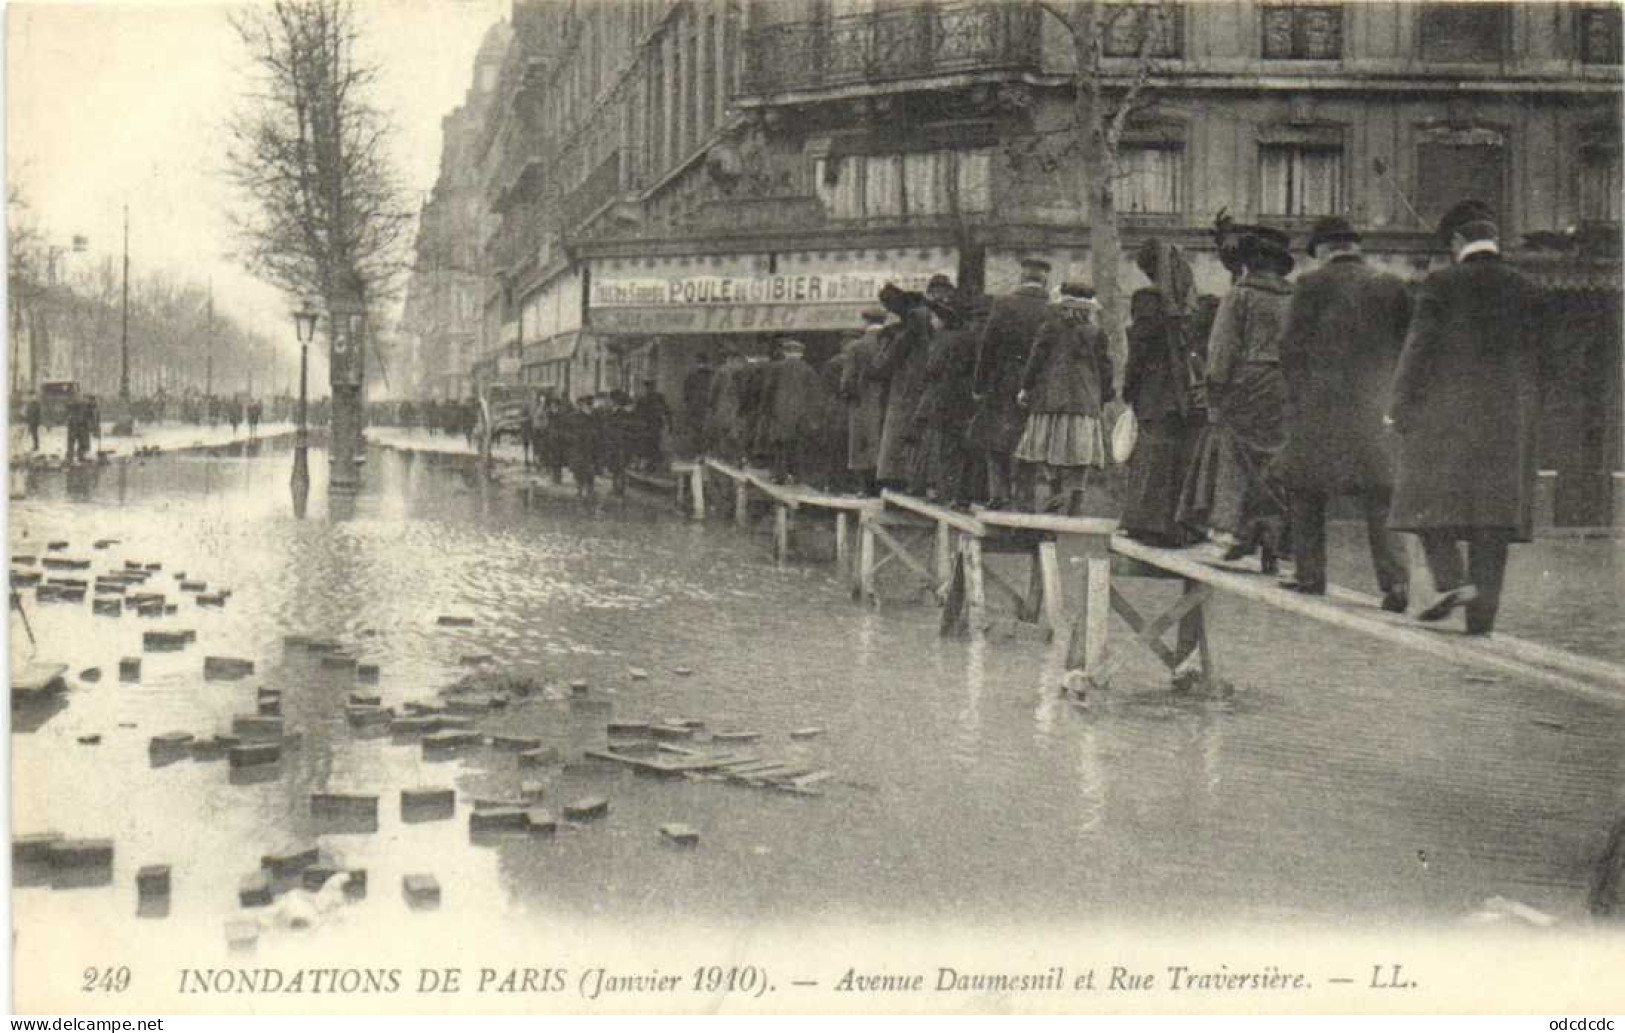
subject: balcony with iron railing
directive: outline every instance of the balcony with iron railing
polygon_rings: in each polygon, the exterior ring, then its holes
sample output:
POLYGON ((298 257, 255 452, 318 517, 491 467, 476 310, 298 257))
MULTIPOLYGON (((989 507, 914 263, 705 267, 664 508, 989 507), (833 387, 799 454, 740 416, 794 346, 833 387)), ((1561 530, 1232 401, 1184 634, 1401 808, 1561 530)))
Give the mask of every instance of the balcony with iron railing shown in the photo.
POLYGON ((757 96, 972 73, 1037 71, 1041 60, 1041 11, 1031 4, 993 1, 892 7, 858 15, 756 26, 747 32, 744 93, 757 96))

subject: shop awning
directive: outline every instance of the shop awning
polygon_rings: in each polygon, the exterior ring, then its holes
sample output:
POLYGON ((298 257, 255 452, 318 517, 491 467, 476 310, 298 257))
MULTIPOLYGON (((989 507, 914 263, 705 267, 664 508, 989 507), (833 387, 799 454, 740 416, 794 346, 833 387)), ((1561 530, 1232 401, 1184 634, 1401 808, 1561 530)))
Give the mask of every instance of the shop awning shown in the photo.
POLYGON ((572 331, 557 335, 544 341, 529 344, 524 349, 524 364, 528 367, 573 359, 579 346, 580 331, 572 331))

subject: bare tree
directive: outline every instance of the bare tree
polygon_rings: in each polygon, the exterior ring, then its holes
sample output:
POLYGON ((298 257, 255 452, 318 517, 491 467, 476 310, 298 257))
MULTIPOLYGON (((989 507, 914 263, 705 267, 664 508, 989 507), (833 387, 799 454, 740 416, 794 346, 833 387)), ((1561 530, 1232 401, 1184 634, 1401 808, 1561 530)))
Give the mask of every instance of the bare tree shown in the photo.
POLYGON ((350 0, 277 0, 233 17, 232 23, 251 58, 254 75, 230 130, 227 170, 246 203, 236 219, 246 248, 243 259, 250 270, 295 295, 320 295, 328 311, 329 377, 334 399, 331 410, 330 485, 347 489, 359 484, 362 394, 368 338, 367 317, 393 290, 404 265, 404 246, 412 218, 386 149, 393 129, 384 114, 366 99, 378 69, 358 56, 359 29, 355 6, 350 0))
POLYGON ((244 247, 241 257, 249 270, 296 296, 318 296, 330 301, 343 297, 364 303, 389 294, 403 266, 402 249, 411 219, 386 148, 393 128, 383 113, 366 99, 378 70, 357 56, 358 29, 354 6, 347 0, 277 0, 233 16, 231 21, 252 61, 254 75, 231 124, 226 170, 245 203, 234 215, 244 247))
POLYGON ((1118 278, 1122 249, 1115 190, 1125 173, 1121 163, 1123 135, 1135 117, 1155 107, 1155 88, 1166 78, 1156 59, 1158 48, 1178 15, 1171 0, 1146 0, 1134 3, 1109 3, 1102 0, 1041 0, 1039 7, 1065 28, 1071 42, 1074 66, 1073 135, 1081 170, 1082 207, 1090 222, 1091 281, 1103 310, 1103 322, 1111 338, 1114 362, 1121 372, 1126 348, 1123 335, 1126 313, 1118 278), (1108 32, 1133 45, 1133 55, 1113 64, 1107 57, 1108 32))

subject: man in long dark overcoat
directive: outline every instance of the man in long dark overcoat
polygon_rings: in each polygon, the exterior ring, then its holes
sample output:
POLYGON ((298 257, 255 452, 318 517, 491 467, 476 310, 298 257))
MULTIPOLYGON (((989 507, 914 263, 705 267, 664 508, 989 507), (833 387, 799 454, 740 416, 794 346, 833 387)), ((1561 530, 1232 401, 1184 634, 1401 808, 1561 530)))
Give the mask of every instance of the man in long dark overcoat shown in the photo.
POLYGON ((822 478, 823 463, 817 449, 821 423, 827 412, 823 382, 818 372, 804 359, 805 347, 799 340, 786 340, 782 345, 782 356, 767 367, 764 397, 766 436, 771 446, 773 476, 780 484, 798 480, 808 483, 822 478))
POLYGON ((1493 213, 1479 202, 1463 202, 1444 217, 1439 236, 1450 239, 1454 264, 1430 275, 1423 283, 1395 377, 1389 418, 1400 437, 1398 472, 1389 527, 1418 534, 1440 596, 1417 617, 1436 621, 1465 605, 1467 634, 1489 634, 1498 610, 1509 543, 1531 538, 1541 364, 1537 290, 1502 260, 1493 213), (1458 541, 1467 542, 1466 569, 1458 550, 1458 541))
POLYGON ((1278 351, 1286 388, 1285 445, 1280 462, 1290 501, 1297 577, 1284 586, 1308 594, 1324 594, 1326 587, 1326 509, 1329 498, 1348 494, 1358 498, 1367 526, 1370 553, 1386 611, 1403 612, 1407 606, 1408 575, 1400 543, 1387 527, 1393 484, 1392 438, 1381 419, 1410 318, 1410 300, 1403 280, 1367 266, 1359 251, 1359 236, 1346 219, 1334 216, 1320 220, 1313 230, 1307 250, 1325 264, 1298 279, 1278 351))
POLYGON ((966 438, 971 448, 985 455, 990 509, 1008 508, 1014 502, 1013 455, 1025 429, 1026 414, 1017 403, 1023 369, 1037 331, 1049 314, 1047 280, 1051 265, 1043 259, 1029 258, 1021 262, 1021 281, 1011 294, 995 299, 980 342, 973 379, 973 393, 978 405, 966 438))

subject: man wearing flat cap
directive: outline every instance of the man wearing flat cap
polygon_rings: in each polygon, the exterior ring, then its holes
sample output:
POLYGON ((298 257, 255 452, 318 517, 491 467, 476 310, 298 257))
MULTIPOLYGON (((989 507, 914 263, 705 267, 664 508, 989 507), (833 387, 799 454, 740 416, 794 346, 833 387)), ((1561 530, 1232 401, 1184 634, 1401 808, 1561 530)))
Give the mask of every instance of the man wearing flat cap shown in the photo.
POLYGON ((1031 257, 1021 260, 1021 281, 1012 293, 994 301, 982 335, 973 378, 973 395, 979 405, 966 434, 969 446, 985 455, 990 509, 1010 508, 1014 500, 1013 455, 1026 428, 1026 415, 1017 402, 1025 363, 1038 330, 1049 316, 1047 280, 1051 265, 1041 258, 1031 257))
POLYGON ((1383 410, 1411 313, 1406 286, 1399 278, 1368 267, 1359 251, 1360 236, 1345 218, 1334 216, 1321 219, 1311 233, 1307 251, 1323 265, 1297 280, 1280 343, 1280 362, 1286 390, 1285 445, 1281 462, 1290 502, 1296 575, 1285 587, 1316 595, 1326 592, 1326 508, 1330 497, 1355 495, 1366 521, 1370 551, 1385 610, 1403 613, 1408 602, 1408 578, 1402 548, 1387 526, 1393 483, 1392 441, 1382 422, 1383 410))
POLYGON ((1464 606, 1468 635, 1489 634, 1495 624, 1509 544, 1531 537, 1535 475, 1535 441, 1542 369, 1536 288, 1501 259, 1495 214, 1481 202, 1466 200, 1442 219, 1438 235, 1449 242, 1454 264, 1427 277, 1420 290, 1393 384, 1388 418, 1399 436, 1398 465, 1390 527, 1418 534, 1439 596, 1417 615, 1421 620, 1440 620, 1464 606), (1465 567, 1457 542, 1467 543, 1465 567))

